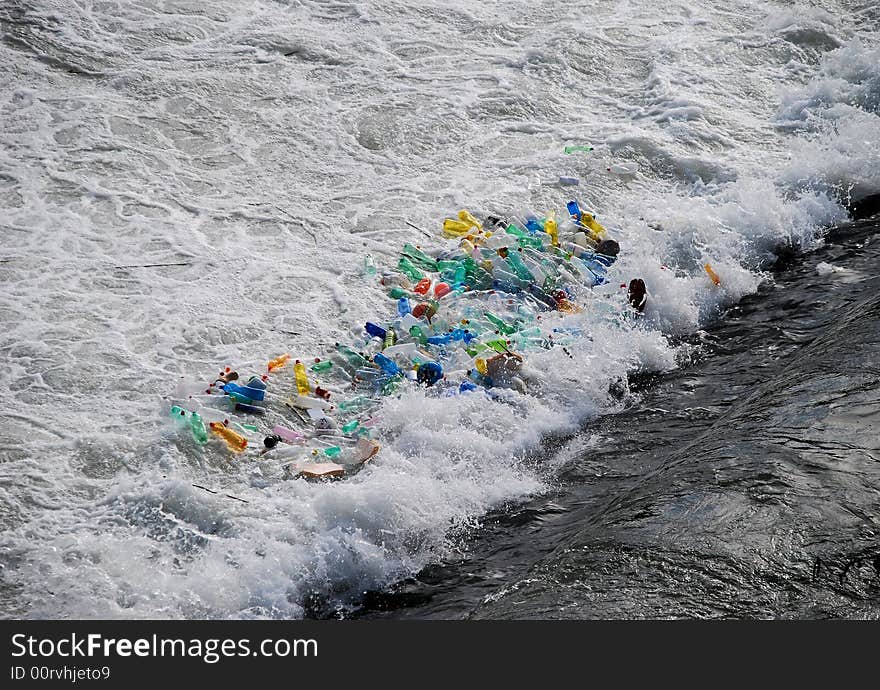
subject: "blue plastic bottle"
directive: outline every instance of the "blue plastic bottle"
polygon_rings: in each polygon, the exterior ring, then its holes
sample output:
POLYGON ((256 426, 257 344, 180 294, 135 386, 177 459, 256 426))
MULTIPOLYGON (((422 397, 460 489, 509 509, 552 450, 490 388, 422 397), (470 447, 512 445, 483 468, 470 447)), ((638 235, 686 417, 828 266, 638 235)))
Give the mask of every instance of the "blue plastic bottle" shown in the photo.
POLYGON ((377 325, 370 322, 366 322, 365 327, 366 332, 371 336, 376 337, 384 341, 386 334, 386 330, 377 325))
POLYGON ((427 362, 419 366, 417 373, 417 381, 430 387, 442 378, 443 374, 442 366, 438 363, 434 362, 427 362))
POLYGON ((399 316, 402 317, 410 314, 412 310, 409 301, 406 297, 401 297, 398 301, 397 307, 399 316))
POLYGON ((374 357, 374 362, 380 366, 384 372, 391 376, 397 375, 401 371, 394 361, 381 353, 377 353, 374 357))
POLYGON ((224 393, 225 392, 232 395, 238 399, 241 397, 247 398, 244 402, 251 401, 263 401, 265 397, 265 389, 262 389, 249 386, 240 386, 233 383, 229 383, 223 386, 224 393))

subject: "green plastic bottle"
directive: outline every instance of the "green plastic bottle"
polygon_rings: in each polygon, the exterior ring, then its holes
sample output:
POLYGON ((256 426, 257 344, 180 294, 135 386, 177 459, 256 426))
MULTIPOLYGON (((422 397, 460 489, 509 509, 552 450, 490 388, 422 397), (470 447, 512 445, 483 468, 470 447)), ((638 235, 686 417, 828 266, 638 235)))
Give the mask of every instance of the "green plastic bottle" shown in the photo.
POLYGON ((337 352, 347 361, 350 366, 356 369, 369 365, 369 362, 361 355, 349 347, 341 344, 337 344, 336 347, 337 352))
POLYGON ((196 443, 200 445, 206 445, 208 442, 208 432, 202 417, 196 412, 192 412, 190 419, 191 432, 196 443))
POLYGON ((344 411, 353 412, 366 408, 373 404, 371 400, 365 396, 361 395, 339 403, 339 408, 344 411))
POLYGON ((515 332, 515 328, 508 325, 498 316, 490 312, 485 312, 485 316, 488 321, 494 325, 499 332, 505 335, 508 335, 515 332))
POLYGON ((425 345, 427 342, 427 337, 423 330, 419 326, 415 325, 409 329, 409 333, 411 337, 415 340, 421 345, 425 345))
POLYGON ((406 256, 416 265, 425 270, 433 272, 437 272, 437 261, 411 244, 407 243, 403 248, 402 253, 406 256))
POLYGON ((423 272, 410 262, 405 256, 401 256, 398 263, 398 270, 408 277, 412 281, 417 282, 425 277, 423 272))

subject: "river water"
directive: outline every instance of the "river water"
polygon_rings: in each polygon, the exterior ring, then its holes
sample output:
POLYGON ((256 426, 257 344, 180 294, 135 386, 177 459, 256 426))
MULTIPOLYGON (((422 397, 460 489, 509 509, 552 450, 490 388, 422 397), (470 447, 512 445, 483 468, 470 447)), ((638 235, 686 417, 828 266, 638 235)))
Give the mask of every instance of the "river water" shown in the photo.
POLYGON ((485 2, 304 0, 247 2, 9 0, 0 6, 0 320, 0 614, 10 618, 296 618, 305 616, 578 617, 683 616, 877 616, 876 246, 871 225, 847 226, 848 209, 880 192, 880 10, 868 0, 824 2, 485 2), (386 269, 406 241, 438 249, 442 219, 465 207, 480 215, 563 212, 572 197, 593 210, 623 250, 584 312, 558 321, 584 336, 568 347, 527 353, 538 387, 500 400, 484 396, 433 397, 415 387, 382 403, 379 457, 356 476, 332 484, 292 481, 251 454, 234 461, 220 444, 198 448, 168 420, 169 398, 182 374, 208 378, 225 366, 256 369, 283 351, 310 358, 358 337, 365 321, 388 318, 390 301, 360 268, 368 251, 386 269), (621 322, 607 315, 627 308, 621 283, 643 277, 650 297, 643 318, 621 322), (715 287, 701 268, 708 261, 722 278, 715 287), (570 145, 591 145, 594 151, 564 154, 570 145))

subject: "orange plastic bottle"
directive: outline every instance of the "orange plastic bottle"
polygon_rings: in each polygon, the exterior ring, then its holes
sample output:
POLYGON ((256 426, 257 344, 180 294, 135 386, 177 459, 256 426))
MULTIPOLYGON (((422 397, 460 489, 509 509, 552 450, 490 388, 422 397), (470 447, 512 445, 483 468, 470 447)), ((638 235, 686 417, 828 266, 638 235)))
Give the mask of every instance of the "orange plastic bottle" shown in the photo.
POLYGON ((216 436, 224 440, 230 450, 237 453, 243 452, 246 448, 248 443, 247 439, 226 426, 221 422, 211 422, 209 425, 211 432, 216 436))
POLYGON ((273 372, 281 368, 290 360, 291 356, 288 352, 273 359, 268 362, 268 371, 273 372))
POLYGON ((721 284, 721 280, 719 276, 714 271, 709 263, 706 263, 704 266, 705 271, 709 276, 714 284, 714 285, 718 286, 721 284))

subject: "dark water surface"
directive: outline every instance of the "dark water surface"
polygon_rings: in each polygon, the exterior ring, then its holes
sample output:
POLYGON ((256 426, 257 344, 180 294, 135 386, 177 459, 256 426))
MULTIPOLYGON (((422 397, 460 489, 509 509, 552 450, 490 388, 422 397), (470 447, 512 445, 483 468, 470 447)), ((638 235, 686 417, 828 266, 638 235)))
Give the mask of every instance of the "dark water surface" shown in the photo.
POLYGON ((653 618, 657 617, 880 618, 880 276, 880 225, 875 217, 834 229, 821 250, 780 261, 772 280, 733 309, 709 332, 705 357, 697 364, 641 383, 642 398, 622 413, 601 418, 583 432, 601 437, 567 464, 557 492, 488 517, 461 561, 430 568, 390 591, 370 594, 356 618, 653 618), (822 262, 837 268, 820 270, 822 262))

